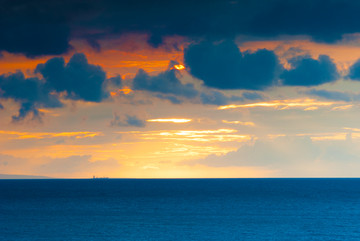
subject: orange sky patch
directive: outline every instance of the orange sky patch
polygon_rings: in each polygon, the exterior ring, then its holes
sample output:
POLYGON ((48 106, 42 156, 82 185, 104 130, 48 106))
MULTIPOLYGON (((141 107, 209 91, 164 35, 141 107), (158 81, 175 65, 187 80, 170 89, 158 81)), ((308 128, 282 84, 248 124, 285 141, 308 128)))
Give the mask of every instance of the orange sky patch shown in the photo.
POLYGON ((354 62, 360 58, 360 46, 353 45, 344 43, 332 44, 317 43, 307 40, 302 40, 282 41, 255 41, 247 42, 243 43, 240 47, 241 51, 249 50, 254 51, 265 48, 269 50, 273 50, 276 54, 280 56, 283 64, 288 67, 284 58, 292 56, 288 51, 292 48, 295 48, 303 51, 298 55, 309 54, 316 59, 320 55, 327 55, 334 60, 339 70, 345 72, 354 62))
MULTIPOLYGON (((183 47, 177 49, 157 48, 153 48, 146 44, 146 37, 138 36, 139 40, 135 47, 130 39, 120 41, 116 40, 109 40, 101 42, 102 47, 101 51, 96 51, 82 41, 72 41, 71 45, 75 48, 64 56, 66 63, 74 53, 79 52, 84 53, 91 64, 100 65, 107 73, 107 77, 112 77, 120 74, 124 77, 133 77, 140 68, 145 70, 147 72, 157 72, 164 71, 168 66, 170 61, 173 60, 183 63, 183 47)), ((50 56, 40 57, 32 59, 28 58, 23 55, 4 53, 2 58, 0 58, 0 74, 16 72, 18 70, 22 71, 27 76, 34 76, 33 72, 37 65, 41 63, 45 63, 47 60, 57 56, 50 56)), ((179 68, 184 65, 179 64, 179 68)))

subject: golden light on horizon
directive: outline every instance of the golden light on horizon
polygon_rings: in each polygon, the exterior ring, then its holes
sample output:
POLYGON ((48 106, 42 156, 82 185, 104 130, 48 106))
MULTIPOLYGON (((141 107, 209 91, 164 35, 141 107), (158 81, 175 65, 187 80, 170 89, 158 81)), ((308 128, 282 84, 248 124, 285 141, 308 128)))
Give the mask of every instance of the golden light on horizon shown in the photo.
POLYGON ((187 123, 192 121, 192 119, 176 118, 166 118, 162 119, 150 119, 146 121, 148 122, 152 122, 169 123, 187 123))

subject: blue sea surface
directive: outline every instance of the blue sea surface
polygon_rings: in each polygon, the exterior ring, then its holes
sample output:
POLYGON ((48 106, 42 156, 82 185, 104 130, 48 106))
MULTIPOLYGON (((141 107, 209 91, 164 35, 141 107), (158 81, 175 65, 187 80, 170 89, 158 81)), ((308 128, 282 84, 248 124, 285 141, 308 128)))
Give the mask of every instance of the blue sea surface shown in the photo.
POLYGON ((324 240, 360 240, 360 179, 273 179, 116 179, 60 180, 0 180, 0 240, 87 240, 157 240, 324 240))

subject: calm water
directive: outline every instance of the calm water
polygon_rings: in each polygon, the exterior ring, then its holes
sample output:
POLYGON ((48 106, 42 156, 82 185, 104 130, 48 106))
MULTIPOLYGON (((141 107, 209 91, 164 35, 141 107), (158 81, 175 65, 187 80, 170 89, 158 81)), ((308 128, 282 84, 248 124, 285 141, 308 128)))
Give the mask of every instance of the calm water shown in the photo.
POLYGON ((129 180, 115 179, 99 180, 0 180, 0 240, 149 240, 360 240, 360 179, 211 179, 129 180))

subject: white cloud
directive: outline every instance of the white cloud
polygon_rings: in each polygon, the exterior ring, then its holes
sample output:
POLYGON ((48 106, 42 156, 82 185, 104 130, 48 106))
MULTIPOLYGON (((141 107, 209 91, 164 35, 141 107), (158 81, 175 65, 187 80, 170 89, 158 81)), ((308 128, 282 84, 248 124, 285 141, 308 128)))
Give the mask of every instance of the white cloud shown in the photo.
POLYGON ((357 147, 359 143, 355 143, 348 139, 339 141, 313 142, 310 137, 302 137, 296 136, 290 137, 286 136, 276 138, 271 140, 269 139, 258 140, 253 144, 244 145, 236 151, 221 156, 211 155, 204 159, 202 159, 194 162, 210 166, 220 167, 229 166, 237 166, 260 167, 276 171, 276 176, 303 177, 307 177, 312 176, 316 177, 327 176, 358 176, 358 171, 360 167, 360 151, 357 147))

